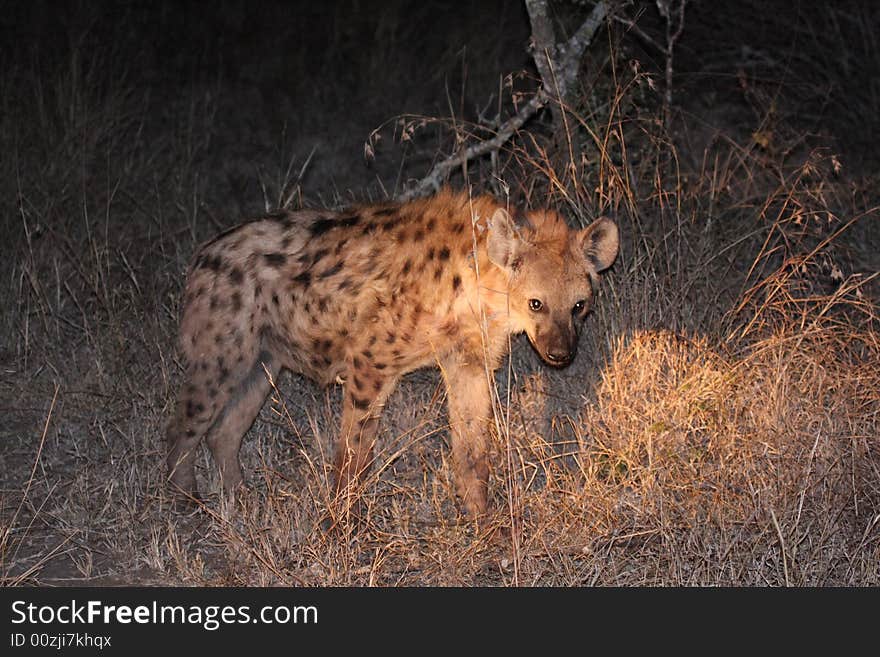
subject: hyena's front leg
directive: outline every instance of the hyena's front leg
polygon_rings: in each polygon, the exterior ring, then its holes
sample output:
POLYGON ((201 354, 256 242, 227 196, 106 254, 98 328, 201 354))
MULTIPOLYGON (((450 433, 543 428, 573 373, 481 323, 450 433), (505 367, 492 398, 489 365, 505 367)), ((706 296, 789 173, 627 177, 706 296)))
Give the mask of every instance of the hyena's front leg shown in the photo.
POLYGON ((453 463, 457 491, 468 514, 475 517, 486 512, 488 504, 488 446, 487 425, 491 409, 491 399, 484 365, 463 363, 453 358, 441 366, 446 383, 453 463))
POLYGON ((347 490, 352 483, 360 481, 372 462, 374 446, 378 428, 379 416, 386 400, 395 385, 395 379, 386 377, 377 370, 355 359, 355 364, 350 369, 345 385, 341 429, 336 445, 335 468, 336 490, 337 495, 347 490))

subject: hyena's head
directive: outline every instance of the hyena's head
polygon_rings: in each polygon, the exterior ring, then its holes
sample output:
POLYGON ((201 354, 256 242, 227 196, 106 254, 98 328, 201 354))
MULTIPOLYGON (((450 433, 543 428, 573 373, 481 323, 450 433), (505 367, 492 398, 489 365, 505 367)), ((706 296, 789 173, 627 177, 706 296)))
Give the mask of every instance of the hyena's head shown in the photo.
POLYGON ((581 231, 570 230, 558 214, 548 211, 528 213, 528 226, 517 227, 507 212, 499 208, 491 218, 487 240, 487 247, 490 260, 509 274, 508 302, 513 331, 525 331, 534 347, 545 362, 556 367, 564 367, 572 361, 576 352, 579 325, 591 308, 593 296, 593 285, 598 282, 598 275, 612 264, 618 252, 618 228, 612 220, 602 217, 581 231))

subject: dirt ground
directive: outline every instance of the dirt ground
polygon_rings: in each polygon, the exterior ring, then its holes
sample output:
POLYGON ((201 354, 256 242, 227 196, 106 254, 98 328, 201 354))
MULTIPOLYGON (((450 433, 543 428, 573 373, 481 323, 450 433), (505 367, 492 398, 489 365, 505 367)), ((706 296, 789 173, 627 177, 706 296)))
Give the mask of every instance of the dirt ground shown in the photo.
MULTIPOLYGON (((245 441, 242 458, 250 489, 231 505, 217 495, 218 480, 206 451, 198 459, 203 506, 180 512, 165 487, 164 434, 182 369, 175 341, 185 269, 198 243, 244 219, 278 207, 332 207, 395 196, 462 144, 488 138, 536 89, 528 16, 521 2, 398 2, 224 3, 208 12, 198 3, 14 3, 0 20, 0 205, 3 242, 0 272, 0 581, 9 585, 552 585, 876 585, 880 580, 880 346, 878 339, 880 62, 876 13, 870 3, 689 3, 672 62, 672 93, 666 97, 666 24, 654 3, 637 3, 600 30, 587 53, 563 129, 544 111, 499 152, 451 175, 450 186, 507 195, 517 205, 556 207, 576 225, 608 213, 621 225, 622 253, 601 287, 573 366, 549 372, 521 338, 497 376, 490 517, 478 526, 461 516, 451 480, 443 390, 437 371, 420 371, 405 378, 385 409, 377 455, 358 516, 324 532, 331 450, 339 419, 342 390, 283 375, 245 441)), ((550 2, 559 35, 583 21, 591 3, 550 2)))

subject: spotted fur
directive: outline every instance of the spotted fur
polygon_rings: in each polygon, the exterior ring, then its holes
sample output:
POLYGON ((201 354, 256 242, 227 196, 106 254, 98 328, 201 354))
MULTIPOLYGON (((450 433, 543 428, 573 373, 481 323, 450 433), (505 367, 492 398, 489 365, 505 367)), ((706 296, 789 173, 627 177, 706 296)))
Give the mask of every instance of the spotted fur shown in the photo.
POLYGON ((270 382, 284 367, 325 384, 344 380, 343 416, 335 456, 336 487, 341 492, 370 465, 381 407, 403 374, 422 367, 439 366, 447 386, 452 452, 458 492, 468 513, 479 514, 487 509, 487 426, 491 408, 488 376, 506 354, 509 335, 524 331, 543 360, 554 366, 568 365, 575 353, 579 320, 589 311, 598 274, 612 264, 618 249, 617 225, 603 217, 581 231, 571 231, 559 215, 550 211, 529 212, 517 223, 502 203, 485 196, 476 198, 445 191, 429 199, 399 204, 365 205, 341 212, 309 210, 277 213, 233 228, 200 247, 189 270, 180 329, 180 346, 188 368, 168 431, 169 481, 180 490, 195 492, 194 451, 204 437, 219 469, 223 487, 232 490, 243 481, 238 455, 241 442, 269 393, 270 382))

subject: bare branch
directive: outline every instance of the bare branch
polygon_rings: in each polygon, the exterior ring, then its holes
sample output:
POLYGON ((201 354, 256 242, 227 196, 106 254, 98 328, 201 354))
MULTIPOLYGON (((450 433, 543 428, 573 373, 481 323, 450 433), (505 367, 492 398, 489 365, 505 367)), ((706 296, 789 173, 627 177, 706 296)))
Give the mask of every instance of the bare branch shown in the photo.
POLYGON ((398 196, 400 200, 406 201, 439 190, 444 179, 455 168, 489 153, 497 153, 527 121, 533 117, 557 92, 561 98, 557 99, 562 106, 568 90, 575 82, 583 53, 608 13, 608 4, 604 0, 597 3, 591 13, 574 34, 565 43, 557 44, 555 40, 555 32, 549 16, 547 0, 525 0, 533 31, 533 55, 542 83, 533 97, 519 111, 500 126, 492 138, 472 145, 436 163, 425 177, 408 190, 398 196), (553 76, 553 70, 562 72, 561 76, 553 76))
POLYGON ((439 190, 444 179, 454 168, 490 152, 499 150, 547 101, 547 97, 543 90, 539 90, 518 112, 501 126, 493 138, 472 145, 462 151, 435 164, 429 173, 414 186, 397 197, 402 201, 407 201, 439 190))
POLYGON ((548 5, 547 0, 524 0, 528 12, 532 29, 531 48, 536 67, 540 76, 545 90, 549 92, 552 90, 552 70, 555 66, 557 61, 556 44, 556 36, 552 21, 548 13, 548 5))
POLYGON ((562 86, 560 90, 565 97, 576 80, 582 56, 585 50, 591 43, 596 32, 608 14, 608 7, 606 2, 598 2, 590 15, 566 43, 558 47, 562 74, 562 86))

